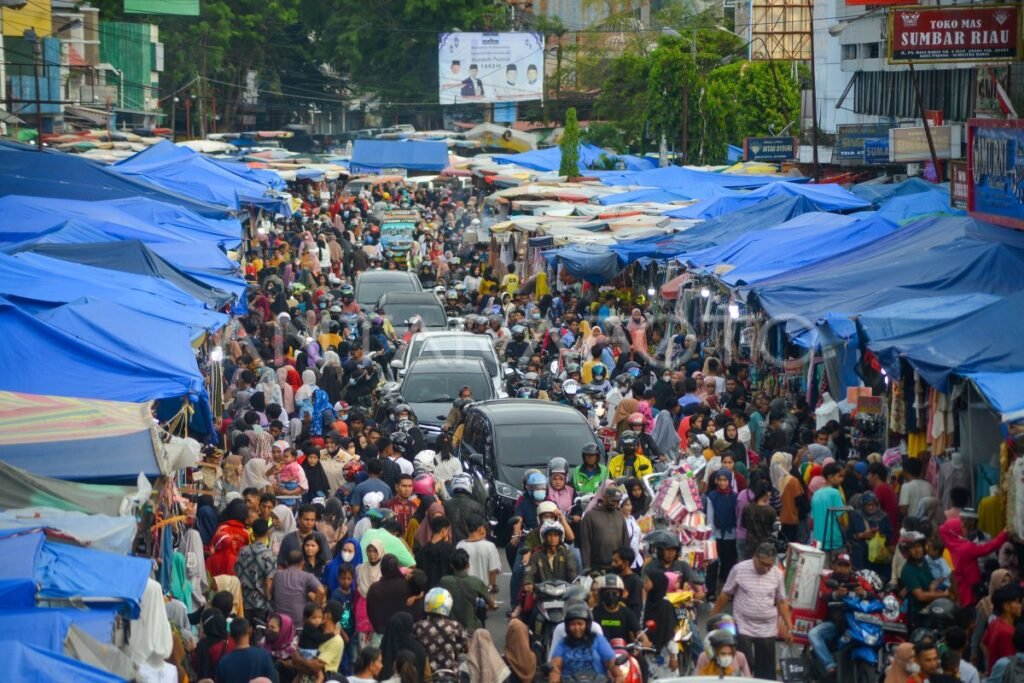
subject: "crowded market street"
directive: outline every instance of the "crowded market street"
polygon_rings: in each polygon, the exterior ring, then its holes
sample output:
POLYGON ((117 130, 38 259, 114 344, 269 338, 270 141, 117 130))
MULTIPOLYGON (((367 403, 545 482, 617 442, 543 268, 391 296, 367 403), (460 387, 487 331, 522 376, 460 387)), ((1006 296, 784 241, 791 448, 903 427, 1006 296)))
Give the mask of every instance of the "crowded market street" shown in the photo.
POLYGON ((751 680, 811 683, 1024 683, 1024 218, 1022 82, 1009 76, 1024 51, 1021 5, 785 0, 595 3, 468 0, 245 4, 231 0, 0 0, 0 322, 0 649, 0 681, 187 683, 521 683, 751 680))

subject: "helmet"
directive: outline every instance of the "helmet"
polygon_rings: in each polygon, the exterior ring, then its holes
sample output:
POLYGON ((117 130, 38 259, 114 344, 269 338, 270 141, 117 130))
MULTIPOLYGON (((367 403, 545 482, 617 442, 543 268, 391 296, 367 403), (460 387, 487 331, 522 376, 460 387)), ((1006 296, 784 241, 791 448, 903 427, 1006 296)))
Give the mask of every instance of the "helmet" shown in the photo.
POLYGON ((632 426, 643 426, 645 421, 645 417, 642 413, 638 412, 633 412, 628 417, 628 423, 632 426))
POLYGON ((607 501, 611 501, 617 503, 621 501, 625 494, 622 488, 612 485, 605 488, 603 495, 603 498, 607 501))
POLYGON ((438 285, 434 287, 434 293, 439 297, 444 296, 445 292, 445 287, 442 285, 438 285))
POLYGON ((424 472, 432 473, 436 467, 437 463, 437 458, 435 450, 426 449, 421 451, 414 457, 414 465, 421 467, 424 472))
POLYGON ((526 372, 523 378, 524 383, 532 386, 536 386, 539 382, 539 377, 538 373, 534 372, 526 372))
POLYGON ((894 621, 898 619, 901 611, 901 605, 899 599, 893 595, 887 595, 883 600, 885 618, 894 621))
POLYGON ((957 610, 953 601, 948 598, 939 598, 928 604, 921 612, 929 626, 942 630, 955 624, 955 618, 957 610))
POLYGON ((600 590, 615 590, 624 591, 625 587, 624 583, 618 575, 614 574, 607 574, 597 579, 600 590))
POLYGON ((460 473, 453 476, 451 480, 451 488, 453 494, 460 491, 468 494, 472 494, 474 485, 472 476, 466 473, 460 473))
POLYGON ((681 544, 680 539, 676 534, 664 529, 656 529, 645 536, 644 540, 648 545, 651 550, 657 551, 664 548, 670 548, 681 549, 681 544))
POLYGON ((593 442, 583 444, 581 451, 583 456, 590 455, 600 455, 600 450, 597 444, 593 442))
POLYGON ((567 626, 570 621, 582 619, 586 621, 588 630, 592 619, 591 613, 589 607, 583 602, 573 601, 573 603, 566 606, 564 617, 564 622, 567 626))
POLYGON ((413 482, 413 492, 418 495, 425 496, 430 496, 434 495, 436 488, 436 483, 434 477, 430 474, 425 472, 416 476, 413 482))
POLYGON ((340 291, 341 298, 344 300, 350 300, 354 298, 354 289, 351 284, 346 284, 341 286, 340 291))
POLYGON ((547 467, 549 479, 554 473, 568 474, 568 464, 566 459, 561 457, 555 457, 550 460, 547 467))
POLYGON ((537 508, 537 516, 539 517, 545 514, 557 514, 559 511, 557 504, 551 501, 542 501, 537 508))
POLYGON ((579 392, 580 386, 578 382, 574 380, 566 380, 562 385, 562 392, 568 397, 573 397, 579 392))
POLYGON ((860 579, 862 584, 869 586, 871 590, 877 593, 883 589, 884 584, 880 576, 875 571, 868 569, 863 569, 856 572, 856 576, 860 579))
POLYGON ((422 323, 422 318, 418 315, 412 315, 406 322, 407 326, 411 327, 422 323))
POLYGON ((391 441, 395 450, 403 454, 405 454, 412 445, 412 440, 406 432, 402 431, 396 431, 391 434, 391 441))
POLYGON ((533 470, 526 476, 525 483, 526 488, 530 489, 531 488, 545 487, 546 489, 548 483, 547 478, 543 473, 538 470, 533 470))
POLYGON ((523 341, 525 338, 526 329, 522 326, 517 324, 511 328, 511 332, 512 336, 515 341, 523 341))
POLYGON ((716 629, 708 633, 704 640, 704 647, 705 653, 710 660, 714 661, 716 649, 726 646, 736 646, 736 635, 727 629, 716 629))
POLYGON ((535 399, 538 394, 538 390, 534 387, 525 385, 516 390, 516 398, 521 399, 535 399))
POLYGON ((607 373, 607 369, 604 365, 600 364, 596 364, 591 368, 592 375, 595 380, 603 380, 607 373))
POLYGON ((460 294, 466 289, 464 284, 461 282, 457 282, 454 286, 455 291, 460 294))
POLYGON ((735 638, 738 634, 738 628, 732 616, 728 614, 719 614, 709 619, 706 625, 709 634, 716 631, 725 632, 730 634, 735 638))
POLYGON ((394 407, 392 412, 393 416, 397 418, 401 413, 406 412, 411 415, 412 411, 408 403, 399 403, 394 407))
POLYGON ((577 408, 588 410, 592 408, 593 404, 592 400, 588 395, 584 394, 577 394, 575 398, 574 404, 577 408))
POLYGON ((500 327, 504 321, 501 315, 494 313, 487 318, 487 323, 491 325, 496 325, 500 327))
POLYGON ((626 430, 621 434, 619 439, 620 447, 624 447, 628 445, 635 447, 637 443, 638 438, 636 433, 630 430, 626 430))
POLYGON ((443 588, 436 587, 429 590, 424 599, 424 609, 427 614, 437 614, 446 617, 450 615, 453 605, 453 598, 450 592, 443 588))
POLYGON ((457 300, 459 295, 455 289, 448 289, 445 295, 447 300, 452 301, 457 300))
POLYGON ((557 521, 545 521, 540 528, 540 535, 542 539, 546 538, 547 534, 554 532, 559 534, 560 537, 564 539, 565 533, 563 525, 557 521))
POLYGON ((899 539, 899 549, 903 552, 907 552, 914 545, 918 543, 924 543, 926 539, 925 535, 916 531, 906 531, 904 530, 899 539))
POLYGON ((581 372, 580 364, 574 362, 566 364, 566 372, 567 376, 574 374, 581 372))

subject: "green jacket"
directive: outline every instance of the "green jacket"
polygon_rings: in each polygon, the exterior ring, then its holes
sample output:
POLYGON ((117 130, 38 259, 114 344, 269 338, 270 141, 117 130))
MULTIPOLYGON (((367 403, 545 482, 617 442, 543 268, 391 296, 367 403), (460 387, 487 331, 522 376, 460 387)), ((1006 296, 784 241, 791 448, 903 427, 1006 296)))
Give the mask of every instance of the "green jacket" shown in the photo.
POLYGON ((597 473, 591 476, 581 471, 582 465, 573 468, 571 475, 571 479, 570 483, 577 494, 582 495, 596 493, 600 486, 609 477, 609 471, 607 467, 599 464, 597 473))

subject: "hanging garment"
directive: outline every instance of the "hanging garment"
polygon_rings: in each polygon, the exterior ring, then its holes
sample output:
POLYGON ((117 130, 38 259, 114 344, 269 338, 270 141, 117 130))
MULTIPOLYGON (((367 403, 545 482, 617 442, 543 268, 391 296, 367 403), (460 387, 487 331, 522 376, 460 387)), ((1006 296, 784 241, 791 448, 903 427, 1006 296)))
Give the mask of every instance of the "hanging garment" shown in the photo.
POLYGON ((1007 519, 1007 527, 1015 538, 1024 537, 1024 458, 1018 458, 1009 469, 1009 478, 1006 484, 1008 518, 1007 519))
POLYGON ((897 434, 905 434, 907 430, 907 416, 905 408, 906 404, 901 383, 896 382, 891 385, 891 405, 889 419, 889 430, 897 434))
POLYGON ((942 503, 943 508, 947 510, 952 507, 951 492, 954 488, 961 487, 970 490, 970 473, 963 461, 963 455, 958 451, 953 451, 950 460, 941 464, 938 471, 937 494, 942 503))
POLYGON ((915 457, 921 452, 928 449, 927 434, 923 431, 916 432, 912 432, 906 435, 907 445, 907 453, 915 457))
POLYGON ((1000 482, 1000 473, 998 467, 988 463, 982 463, 975 466, 975 481, 974 500, 979 501, 989 496, 991 487, 995 486, 998 489, 1000 482))
POLYGON ((981 499, 977 506, 978 518, 978 526, 979 530, 992 537, 996 535, 1004 528, 1005 512, 1001 496, 997 494, 981 499))

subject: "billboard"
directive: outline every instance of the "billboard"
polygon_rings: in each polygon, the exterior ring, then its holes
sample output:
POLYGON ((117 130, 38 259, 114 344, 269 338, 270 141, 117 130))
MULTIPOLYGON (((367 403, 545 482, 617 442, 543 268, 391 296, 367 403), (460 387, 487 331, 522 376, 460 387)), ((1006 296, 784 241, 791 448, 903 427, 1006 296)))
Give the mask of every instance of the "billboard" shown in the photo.
POLYGON ((751 0, 750 60, 789 61, 804 61, 810 59, 811 51, 810 38, 811 34, 812 4, 805 0, 751 0))
POLYGON ((978 218, 1010 227, 1024 229, 1024 120, 971 119, 968 123, 968 150, 967 169, 968 211, 978 218))
POLYGON ((837 129, 837 138, 835 148, 835 157, 841 162, 845 161, 862 162, 864 158, 865 140, 872 139, 888 138, 888 131, 892 127, 888 124, 838 124, 837 129))
MULTIPOLYGON (((923 161, 931 160, 930 150, 926 133, 924 127, 890 128, 889 135, 890 160, 897 163, 923 161)), ((937 158, 941 160, 957 159, 961 158, 961 141, 960 126, 931 126, 930 131, 937 158)))
POLYGON ((1022 55, 1020 18, 1022 10, 1018 4, 997 6, 965 6, 894 8, 889 15, 888 59, 890 63, 997 62, 1017 61, 1022 55))
POLYGON ((863 163, 866 165, 880 165, 888 164, 890 155, 889 139, 887 138, 865 138, 863 141, 863 163))
POLYGON ((798 139, 794 137, 746 137, 744 141, 744 161, 751 161, 774 162, 792 160, 798 158, 799 146, 798 139))
POLYGON ((968 202, 968 182, 967 161, 951 161, 949 164, 951 208, 966 209, 968 202))
POLYGON ((443 104, 512 102, 543 99, 544 59, 544 36, 539 33, 479 33, 455 32, 440 34, 438 58, 439 70, 439 102, 443 104))

